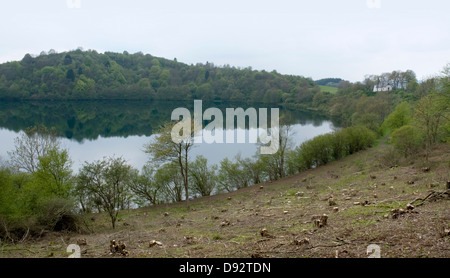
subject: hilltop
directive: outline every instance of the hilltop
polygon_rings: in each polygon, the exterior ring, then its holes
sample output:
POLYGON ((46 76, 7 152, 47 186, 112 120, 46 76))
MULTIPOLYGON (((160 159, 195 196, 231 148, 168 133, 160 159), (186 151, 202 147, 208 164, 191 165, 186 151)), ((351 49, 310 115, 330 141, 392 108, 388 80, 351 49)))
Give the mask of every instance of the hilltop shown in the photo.
POLYGON ((399 160, 396 166, 391 158, 387 144, 383 138, 377 146, 323 166, 281 180, 255 185, 232 192, 193 200, 187 210, 185 203, 167 204, 133 210, 122 211, 116 229, 112 231, 107 214, 85 214, 86 230, 80 233, 43 232, 41 237, 14 245, 3 245, 1 255, 8 257, 67 257, 66 248, 70 243, 80 244, 82 257, 121 257, 121 254, 110 254, 109 244, 111 240, 126 242, 127 257, 223 257, 227 258, 242 257, 367 257, 367 247, 372 244, 380 246, 380 257, 440 257, 445 258, 450 256, 450 216, 448 186, 450 162, 450 144, 437 144, 429 156, 429 163, 425 164, 422 156, 399 160), (322 216, 327 215, 326 223, 318 221, 315 226, 314 216, 322 216))
POLYGON ((295 102, 299 100, 299 94, 309 94, 313 92, 320 91, 312 79, 300 76, 284 75, 275 72, 258 71, 251 68, 237 68, 229 65, 217 66, 210 62, 187 65, 175 59, 171 60, 140 52, 132 54, 125 51, 121 53, 109 52, 99 53, 93 49, 85 51, 79 49, 71 51, 58 53, 52 50, 47 53, 43 52, 38 56, 33 56, 26 54, 22 60, 5 63, 0 65, 0 99, 33 99, 56 100, 102 99, 117 99, 184 100, 201 99, 205 101, 227 101, 265 103, 295 102))

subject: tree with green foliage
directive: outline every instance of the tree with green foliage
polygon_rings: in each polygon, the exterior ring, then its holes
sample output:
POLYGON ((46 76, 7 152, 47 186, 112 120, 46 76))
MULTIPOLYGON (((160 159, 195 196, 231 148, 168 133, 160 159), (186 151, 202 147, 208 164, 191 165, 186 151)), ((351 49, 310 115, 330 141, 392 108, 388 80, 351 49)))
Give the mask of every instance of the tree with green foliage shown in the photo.
POLYGON ((399 153, 403 154, 405 158, 413 154, 418 152, 421 147, 423 143, 423 135, 417 127, 409 125, 405 125, 397 129, 392 132, 390 142, 399 153))
POLYGON ((224 158, 220 163, 218 174, 218 187, 220 191, 230 192, 238 189, 243 188, 248 186, 250 181, 250 177, 240 164, 238 161, 234 162, 227 158, 224 158))
POLYGON ((166 123, 158 132, 158 134, 152 141, 144 146, 146 153, 151 155, 151 158, 154 163, 163 163, 172 162, 177 164, 180 173, 183 179, 186 203, 189 208, 189 163, 190 153, 193 147, 194 131, 193 133, 194 123, 189 119, 185 119, 177 122, 175 121, 166 123), (178 140, 173 139, 173 135, 179 136, 178 140))
POLYGON ((433 92, 423 97, 416 103, 414 111, 414 118, 417 125, 420 128, 424 131, 425 137, 426 158, 428 161, 428 155, 432 145, 439 141, 440 136, 444 138, 449 135, 441 135, 442 130, 445 133, 442 129, 450 119, 450 95, 446 93, 433 92))
POLYGON ((39 161, 36 172, 34 174, 37 180, 42 187, 46 188, 50 195, 66 199, 70 197, 73 186, 73 180, 71 167, 73 163, 71 161, 67 150, 62 150, 58 148, 53 148, 48 150, 44 156, 39 157, 39 161))
MULTIPOLYGON (((16 149, 11 155, 11 163, 14 168, 3 167, 0 171, 0 222, 3 222, 3 227, 8 238, 12 238, 8 230, 26 231, 23 237, 27 236, 30 229, 34 232, 40 229, 61 230, 65 229, 74 230, 78 229, 77 218, 74 214, 74 204, 72 200, 72 178, 71 161, 67 150, 61 149, 53 134, 43 127, 30 128, 22 135, 16 138, 16 149)), ((0 238, 2 233, 0 228, 0 238)))
POLYGON ((191 183, 191 187, 194 193, 198 194, 201 196, 209 196, 213 192, 216 187, 217 180, 216 173, 217 169, 217 165, 211 165, 213 166, 208 165, 207 159, 203 156, 199 155, 190 165, 189 173, 192 181, 191 183))
POLYGON ((133 171, 131 166, 127 164, 123 158, 108 157, 100 161, 96 161, 91 163, 85 162, 80 171, 77 178, 78 187, 83 188, 97 200, 99 201, 102 207, 108 214, 110 217, 113 230, 120 210, 125 208, 129 203, 131 197, 128 186, 131 181, 133 171))
POLYGON ((63 65, 67 66, 68 65, 72 64, 72 58, 70 54, 66 54, 64 58, 63 65))
POLYGON ((266 174, 264 170, 264 164, 263 160, 259 157, 259 152, 253 156, 253 159, 249 158, 242 159, 239 155, 237 158, 238 163, 239 163, 246 173, 249 175, 250 179, 250 184, 258 184, 266 180, 266 174))
POLYGON ((132 178, 129 184, 130 189, 136 196, 133 201, 141 206, 146 204, 155 205, 159 203, 159 197, 161 193, 163 186, 163 182, 157 182, 155 176, 155 165, 147 164, 143 166, 141 173, 136 170, 133 174, 132 178))
POLYGON ((412 117, 412 111, 409 103, 407 102, 402 102, 396 106, 393 112, 387 116, 382 125, 383 130, 384 129, 389 129, 393 131, 405 125, 407 125, 411 123, 412 117))
POLYGON ((358 125, 366 127, 375 132, 379 132, 380 127, 383 121, 387 114, 389 114, 390 108, 389 99, 391 98, 384 92, 379 92, 374 96, 370 96, 362 95, 357 101, 355 107, 355 112, 351 115, 352 125, 354 126, 358 125))
POLYGON ((183 197, 184 183, 183 185, 184 180, 180 173, 178 165, 174 162, 170 162, 162 165, 158 168, 155 174, 155 184, 161 187, 161 198, 166 202, 178 202, 182 201, 183 197))
POLYGON ((293 135, 292 126, 288 125, 280 125, 278 132, 278 150, 276 153, 267 155, 259 155, 262 163, 263 170, 269 178, 269 180, 277 180, 285 177, 286 173, 286 155, 290 150, 292 146, 292 137, 293 135))
POLYGON ((8 223, 11 219, 19 218, 21 215, 20 209, 20 204, 17 200, 19 199, 20 189, 15 184, 14 176, 12 171, 6 167, 1 166, 0 169, 0 225, 0 237, 2 237, 2 234, 6 233, 5 227, 9 226, 8 223))
POLYGON ((180 62, 138 53, 133 54, 106 52, 101 54, 93 50, 84 51, 78 50, 60 53, 55 53, 33 57, 28 54, 19 62, 11 62, 0 64, 0 99, 7 99, 114 99, 118 98, 125 99, 170 99, 191 100, 199 96, 204 100, 214 100, 244 102, 251 101, 277 104, 286 101, 293 102, 296 98, 297 89, 301 87, 307 93, 302 100, 312 100, 313 95, 318 92, 314 87, 314 81, 300 76, 282 75, 276 72, 257 71, 250 68, 242 69, 228 66, 218 67, 210 63, 204 64, 188 65, 180 62), (154 94, 149 95, 147 90, 149 83, 154 94), (172 92, 180 92, 179 96, 172 92), (202 89, 197 93, 197 87, 202 89), (171 94, 167 94, 168 87, 171 94))
POLYGON ((75 80, 75 73, 74 73, 73 69, 69 69, 68 71, 67 69, 66 78, 72 82, 76 81, 75 80))

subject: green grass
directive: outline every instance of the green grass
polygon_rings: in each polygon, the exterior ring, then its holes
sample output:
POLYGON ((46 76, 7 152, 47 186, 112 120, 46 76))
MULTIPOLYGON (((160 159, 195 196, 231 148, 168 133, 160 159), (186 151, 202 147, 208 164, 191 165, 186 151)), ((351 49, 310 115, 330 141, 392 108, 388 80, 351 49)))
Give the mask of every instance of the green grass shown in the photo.
POLYGON ((319 86, 321 90, 321 91, 326 92, 330 92, 328 93, 335 94, 337 92, 338 88, 334 87, 319 85, 319 86))

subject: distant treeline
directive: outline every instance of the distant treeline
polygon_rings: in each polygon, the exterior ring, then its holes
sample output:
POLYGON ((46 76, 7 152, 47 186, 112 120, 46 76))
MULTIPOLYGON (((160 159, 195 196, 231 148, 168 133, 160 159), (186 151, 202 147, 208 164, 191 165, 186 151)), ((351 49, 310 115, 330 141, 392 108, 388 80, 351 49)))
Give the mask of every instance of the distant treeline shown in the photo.
POLYGON ((311 93, 316 85, 312 79, 299 76, 283 75, 274 71, 270 72, 253 70, 249 68, 236 68, 228 65, 216 66, 212 63, 190 65, 180 62, 176 59, 170 60, 141 53, 129 54, 128 52, 118 53, 109 52, 99 53, 94 50, 85 51, 78 49, 73 51, 58 53, 52 50, 47 53, 43 52, 36 58, 27 53, 21 61, 8 62, 0 65, 0 99, 44 99, 48 100, 115 99, 183 100, 200 99, 207 101, 228 101, 262 103, 298 102, 302 100, 303 95, 311 93))
POLYGON ((340 78, 323 78, 325 79, 316 80, 315 82, 317 85, 326 86, 334 87, 338 88, 340 85, 345 83, 348 82, 340 78))

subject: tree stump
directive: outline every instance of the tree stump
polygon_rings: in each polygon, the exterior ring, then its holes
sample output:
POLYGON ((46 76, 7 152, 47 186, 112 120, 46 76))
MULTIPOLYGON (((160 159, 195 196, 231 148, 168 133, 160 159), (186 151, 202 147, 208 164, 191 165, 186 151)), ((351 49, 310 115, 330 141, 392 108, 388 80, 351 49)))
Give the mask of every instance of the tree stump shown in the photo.
POLYGON ((336 203, 333 197, 330 197, 328 200, 329 207, 330 206, 335 206, 336 204, 336 203))
POLYGON ((306 245, 310 244, 310 240, 307 238, 306 238, 299 240, 295 239, 294 242, 295 245, 301 245, 299 246, 306 245))
POLYGON ((321 228, 327 225, 327 222, 328 216, 325 214, 321 215, 316 215, 312 216, 312 220, 315 227, 320 228, 321 228))

